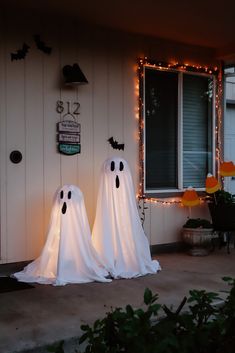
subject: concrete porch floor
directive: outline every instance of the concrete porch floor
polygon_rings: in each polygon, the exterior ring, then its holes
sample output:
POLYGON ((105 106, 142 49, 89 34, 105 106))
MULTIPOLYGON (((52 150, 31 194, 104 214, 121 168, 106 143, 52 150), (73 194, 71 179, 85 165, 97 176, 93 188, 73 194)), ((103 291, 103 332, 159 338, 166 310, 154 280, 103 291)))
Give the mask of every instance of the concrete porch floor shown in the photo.
POLYGON ((111 307, 123 307, 128 304, 138 307, 143 306, 143 294, 146 287, 150 288, 154 294, 159 293, 159 303, 170 305, 177 307, 185 295, 187 296, 190 289, 204 289, 217 292, 228 288, 221 278, 225 276, 235 277, 235 249, 231 247, 231 254, 227 254, 225 248, 218 249, 204 257, 194 257, 183 253, 163 254, 156 256, 163 270, 157 274, 128 280, 114 280, 110 283, 96 283, 67 285, 63 287, 56 287, 49 285, 35 285, 35 288, 5 293, 0 293, 0 353, 27 352, 41 353, 47 352, 46 346, 64 339, 67 347, 66 352, 72 353, 76 344, 76 338, 81 334, 80 325, 86 323, 92 323, 98 318, 102 318, 111 307))

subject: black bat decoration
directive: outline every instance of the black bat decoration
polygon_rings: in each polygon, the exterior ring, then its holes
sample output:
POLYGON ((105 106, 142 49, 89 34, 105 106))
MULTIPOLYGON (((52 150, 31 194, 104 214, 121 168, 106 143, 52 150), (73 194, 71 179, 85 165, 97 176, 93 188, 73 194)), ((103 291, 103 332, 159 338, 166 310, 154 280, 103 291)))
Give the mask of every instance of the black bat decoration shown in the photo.
POLYGON ((46 46, 44 42, 41 40, 39 35, 35 35, 33 36, 35 41, 35 42, 38 49, 45 53, 49 55, 51 53, 52 49, 51 47, 46 46))
POLYGON ((124 144, 120 144, 115 140, 112 138, 114 137, 110 137, 108 140, 108 141, 113 148, 113 149, 124 150, 124 144))
POLYGON ((24 59, 30 48, 31 47, 24 43, 23 44, 22 49, 17 50, 17 52, 15 53, 11 53, 11 61, 15 60, 19 60, 24 59))

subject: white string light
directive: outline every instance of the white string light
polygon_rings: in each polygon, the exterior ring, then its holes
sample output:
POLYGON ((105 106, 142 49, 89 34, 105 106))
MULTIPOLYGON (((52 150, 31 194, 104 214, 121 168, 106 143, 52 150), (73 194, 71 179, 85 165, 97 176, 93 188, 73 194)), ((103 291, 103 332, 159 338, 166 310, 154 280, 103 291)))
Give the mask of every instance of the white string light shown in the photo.
MULTIPOLYGON (((216 103, 216 125, 215 129, 216 145, 216 152, 217 174, 220 160, 221 162, 221 138, 222 116, 222 99, 223 95, 222 80, 222 71, 216 66, 212 68, 206 66, 196 65, 191 65, 187 63, 181 64, 177 62, 173 63, 160 62, 154 62, 146 57, 144 59, 139 57, 138 62, 137 72, 138 76, 138 82, 136 87, 140 87, 137 93, 138 99, 139 127, 138 133, 139 145, 139 188, 137 197, 139 200, 144 198, 145 202, 155 203, 159 203, 163 205, 172 205, 177 204, 182 206, 181 197, 177 199, 168 199, 148 197, 144 194, 144 125, 143 102, 143 94, 144 90, 143 83, 144 72, 143 74, 144 66, 157 68, 163 70, 170 70, 175 69, 178 71, 187 71, 204 73, 216 75, 218 76, 217 80, 216 103)), ((205 197, 199 197, 200 203, 204 203, 206 199, 206 195, 205 197)))

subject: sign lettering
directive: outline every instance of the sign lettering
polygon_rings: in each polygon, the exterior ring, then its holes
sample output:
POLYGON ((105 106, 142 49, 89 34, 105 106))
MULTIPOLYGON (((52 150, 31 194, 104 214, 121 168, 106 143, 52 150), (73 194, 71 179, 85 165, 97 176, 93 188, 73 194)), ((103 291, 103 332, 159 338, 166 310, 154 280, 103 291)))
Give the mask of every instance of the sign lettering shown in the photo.
POLYGON ((67 120, 58 123, 57 126, 58 133, 57 140, 59 142, 58 147, 59 152, 66 155, 73 155, 79 153, 80 153, 81 148, 80 141, 80 134, 81 128, 80 124, 75 121, 67 120))
POLYGON ((66 120, 68 121, 63 121, 58 123, 58 131, 61 132, 79 133, 80 133, 80 124, 74 121, 66 120))
POLYGON ((59 142, 67 142, 72 144, 76 143, 74 144, 80 143, 80 135, 70 134, 61 134, 63 133, 59 134, 59 142))
POLYGON ((59 144, 59 152, 66 155, 73 155, 79 153, 80 153, 81 147, 81 145, 79 144, 59 144))

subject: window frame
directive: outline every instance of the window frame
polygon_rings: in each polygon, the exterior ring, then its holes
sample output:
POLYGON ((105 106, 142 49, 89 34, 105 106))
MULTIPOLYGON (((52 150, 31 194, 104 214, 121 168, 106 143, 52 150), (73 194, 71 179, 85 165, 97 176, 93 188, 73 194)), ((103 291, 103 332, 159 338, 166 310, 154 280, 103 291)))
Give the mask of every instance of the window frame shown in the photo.
MULTIPOLYGON (((187 71, 184 69, 176 69, 148 64, 143 64, 142 71, 142 75, 140 75, 140 79, 139 92, 140 97, 139 98, 140 105, 139 114, 140 138, 140 187, 142 196, 152 197, 150 198, 159 197, 163 197, 180 196, 184 190, 183 185, 183 75, 189 75, 212 78, 213 82, 212 111, 212 129, 211 133, 212 139, 212 171, 209 171, 214 174, 216 169, 216 102, 217 82, 217 78, 216 74, 193 71, 187 71), (145 68, 151 68, 158 71, 164 71, 178 73, 178 100, 177 121, 178 119, 177 128, 177 147, 178 145, 177 164, 178 188, 172 189, 153 189, 151 190, 146 188, 146 140, 145 123, 146 119, 145 108, 145 68)), ((205 191, 205 187, 201 188, 194 188, 198 191, 201 192, 205 191)))

